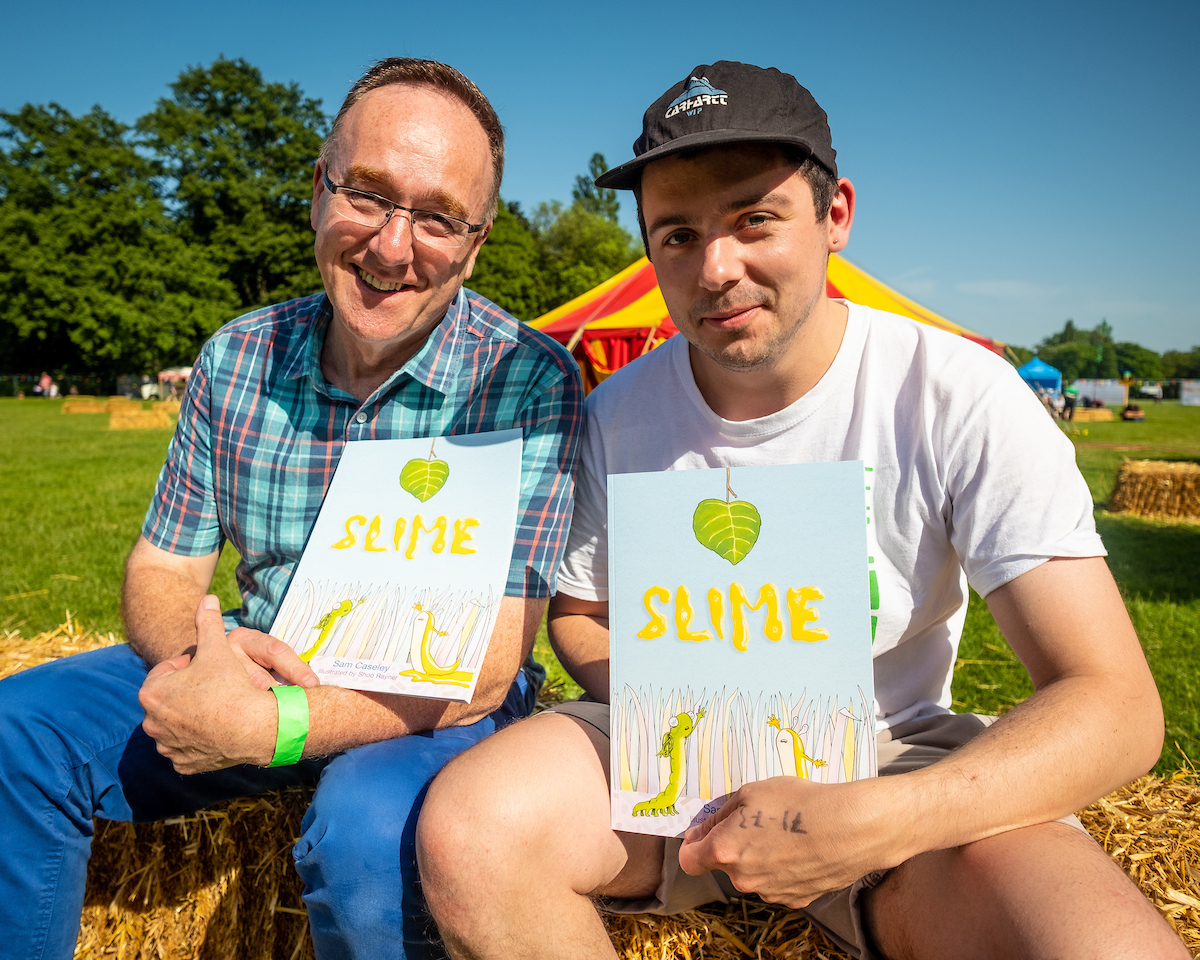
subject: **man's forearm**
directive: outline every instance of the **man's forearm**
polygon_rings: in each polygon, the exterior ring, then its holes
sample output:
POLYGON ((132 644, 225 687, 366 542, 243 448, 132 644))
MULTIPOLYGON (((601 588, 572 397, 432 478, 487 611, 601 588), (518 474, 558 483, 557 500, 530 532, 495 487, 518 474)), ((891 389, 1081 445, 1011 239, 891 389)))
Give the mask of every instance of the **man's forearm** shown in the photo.
POLYGON ((152 666, 170 657, 189 652, 194 648, 196 640, 195 616, 197 607, 207 591, 218 555, 196 558, 175 558, 140 539, 128 558, 122 596, 122 615, 129 645, 152 666))
POLYGON ((470 704, 352 690, 326 685, 309 689, 310 732, 304 752, 306 756, 320 756, 364 744, 430 730, 473 723, 493 712, 502 704, 514 678, 531 650, 545 605, 544 600, 505 598, 493 634, 493 640, 480 672, 474 695, 470 704))
POLYGON ((551 601, 548 625, 548 632, 554 652, 568 673, 595 701, 608 702, 610 693, 609 684, 609 635, 606 603, 579 600, 560 593, 551 601))
POLYGON ((1029 669, 1038 691, 945 760, 904 777, 903 789, 910 794, 898 804, 913 811, 912 831, 926 850, 955 846, 1017 827, 1056 819, 1081 808, 1146 771, 1156 761, 1162 742, 1162 710, 1155 685, 1119 595, 1100 558, 1050 562, 1016 580, 988 599, 999 625, 1029 669))

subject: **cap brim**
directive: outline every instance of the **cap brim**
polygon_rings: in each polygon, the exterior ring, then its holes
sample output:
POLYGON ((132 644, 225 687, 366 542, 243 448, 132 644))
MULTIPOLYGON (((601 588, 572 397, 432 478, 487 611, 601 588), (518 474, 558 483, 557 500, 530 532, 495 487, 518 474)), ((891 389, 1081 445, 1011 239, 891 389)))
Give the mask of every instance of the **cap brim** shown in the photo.
POLYGON ((595 180, 596 187, 618 189, 634 189, 638 184, 642 170, 648 163, 686 150, 738 143, 766 143, 792 146, 804 151, 806 157, 813 155, 812 145, 804 138, 747 130, 723 129, 698 132, 674 139, 627 162, 607 171, 595 180))

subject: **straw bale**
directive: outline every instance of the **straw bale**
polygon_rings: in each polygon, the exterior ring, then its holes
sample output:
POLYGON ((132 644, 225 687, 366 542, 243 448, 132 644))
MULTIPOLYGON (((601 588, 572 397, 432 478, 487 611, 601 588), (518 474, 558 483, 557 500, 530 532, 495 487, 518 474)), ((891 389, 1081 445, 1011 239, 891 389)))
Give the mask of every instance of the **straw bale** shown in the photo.
POLYGON ((168 429, 174 427, 174 421, 170 415, 170 411, 159 407, 155 407, 149 410, 142 410, 139 404, 132 404, 116 405, 110 412, 110 430, 145 429, 168 429))
POLYGON ((61 410, 63 414, 100 414, 106 412, 106 404, 94 399, 73 399, 63 402, 61 410))
POLYGON ((1125 512, 1158 519, 1200 521, 1200 463, 1185 461, 1178 462, 1143 460, 1126 460, 1118 470, 1108 505, 1109 512, 1125 512))
POLYGON ((1113 410, 1105 408, 1077 408, 1073 412, 1070 418, 1072 422, 1101 422, 1112 421, 1114 418, 1113 410))
MULTIPOLYGON (((289 857, 310 792, 297 788, 229 802, 196 814, 156 824, 136 825, 97 821, 76 960, 180 958, 207 960, 311 960, 313 954, 301 898, 302 887, 289 857)), ((1165 778, 1148 775, 1079 812, 1083 824, 1158 908, 1194 954, 1200 952, 1200 778, 1190 769, 1165 778)), ((754 900, 742 900, 673 917, 604 915, 621 960, 733 960, 748 957, 788 960, 840 960, 845 957, 795 911, 754 900)), ((116 642, 115 636, 87 634, 69 617, 59 629, 27 639, 10 630, 0 634, 0 677, 60 656, 116 642)))

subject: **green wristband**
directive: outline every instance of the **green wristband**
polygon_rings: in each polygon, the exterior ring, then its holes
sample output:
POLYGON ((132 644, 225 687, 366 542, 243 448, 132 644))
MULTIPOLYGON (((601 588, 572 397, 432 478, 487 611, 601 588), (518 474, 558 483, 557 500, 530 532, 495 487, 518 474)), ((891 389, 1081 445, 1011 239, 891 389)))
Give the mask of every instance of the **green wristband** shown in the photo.
POLYGON ((274 686, 270 689, 277 699, 278 711, 278 730, 274 754, 269 766, 276 767, 293 765, 300 760, 309 728, 309 710, 307 698, 304 688, 296 685, 274 686))

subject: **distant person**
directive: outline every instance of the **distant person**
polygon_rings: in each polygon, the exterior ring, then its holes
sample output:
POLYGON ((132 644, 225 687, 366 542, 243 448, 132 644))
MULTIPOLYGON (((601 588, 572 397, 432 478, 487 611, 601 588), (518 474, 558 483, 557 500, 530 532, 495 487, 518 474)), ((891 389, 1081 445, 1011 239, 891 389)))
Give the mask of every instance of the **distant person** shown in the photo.
POLYGON ((38 396, 49 396, 49 391, 53 381, 48 372, 43 371, 38 381, 33 389, 34 394, 38 396))
POLYGON ((1064 389, 1063 394, 1065 409, 1064 418, 1068 420, 1072 419, 1074 414, 1074 410, 1079 398, 1079 392, 1077 387, 1072 383, 1064 389))
POLYGON ((572 474, 581 426, 582 394, 578 366, 560 346, 464 287, 496 214, 503 164, 503 132, 492 106, 472 82, 444 63, 395 57, 373 66, 349 92, 314 167, 311 217, 324 292, 259 310, 226 324, 204 345, 190 378, 175 434, 139 539, 128 560, 122 601, 129 646, 108 647, 28 670, 0 682, 0 937, 4 956, 66 960, 74 954, 94 818, 151 822, 293 783, 317 787, 293 851, 318 959, 427 958, 431 949, 413 848, 417 814, 430 778, 456 753, 533 709, 543 673, 529 656, 560 559, 572 507, 572 474), (516 531, 505 594, 472 703, 464 704, 322 686, 293 650, 268 634, 347 441, 479 433, 516 428, 524 438, 516 531), (282 706, 271 692, 270 669, 303 689, 307 706, 286 718, 302 732, 302 760, 276 750, 282 706), (226 540, 238 553, 243 605, 222 615, 210 582, 226 540))
MULTIPOLYGON (((563 663, 590 696, 507 728, 452 761, 430 788, 418 835, 423 887, 452 957, 479 960, 615 957, 593 900, 619 912, 677 913, 740 891, 802 909, 842 948, 860 957, 990 957, 1187 958, 1186 950, 1155 908, 1071 814, 1147 770, 1160 755, 1164 725, 1158 693, 1095 531, 1090 491, 1075 465, 1074 450, 1007 362, 965 339, 901 317, 827 297, 827 258, 848 243, 855 207, 855 188, 838 171, 824 111, 795 79, 778 71, 724 61, 695 67, 647 109, 632 160, 599 177, 597 187, 633 189, 647 249, 668 309, 681 335, 619 370, 590 395, 570 540, 550 615, 550 636, 563 663), (609 785, 608 478, 621 473, 860 459, 873 468, 872 553, 879 576, 880 613, 873 644, 880 777, 833 785, 784 776, 744 785, 682 841, 611 830, 609 785), (1001 718, 951 713, 951 681, 970 582, 979 591, 1034 682, 1035 693, 1001 718), (804 829, 781 832, 766 823, 802 813, 804 829)), ((797 549, 820 550, 796 532, 797 549)))

